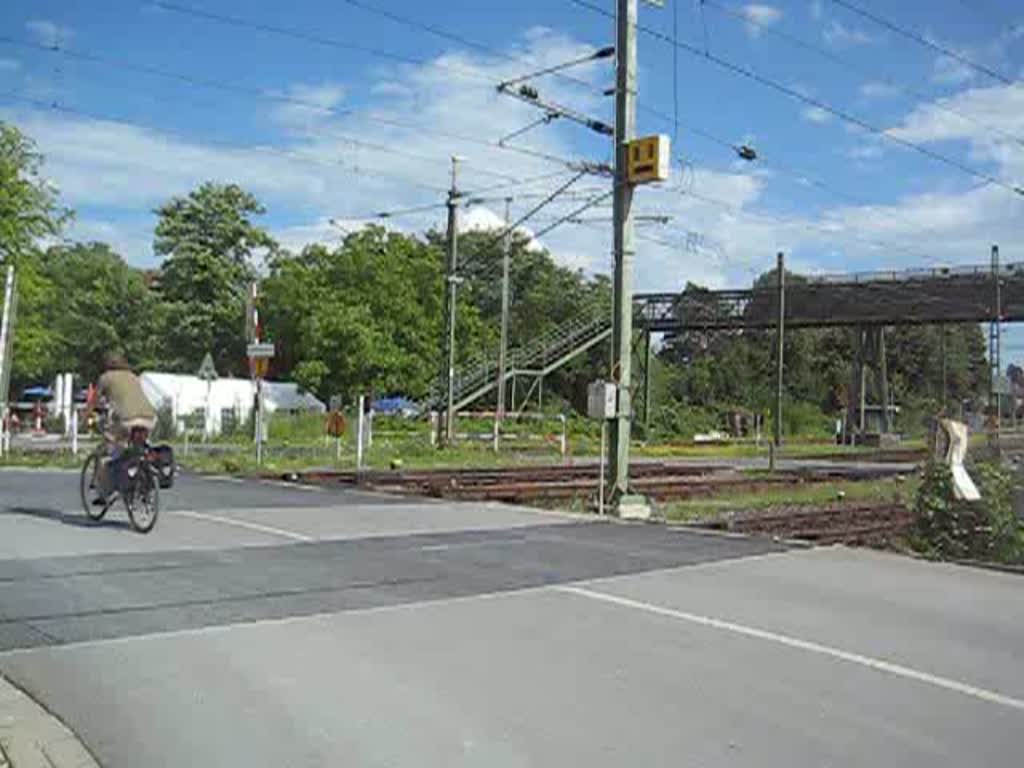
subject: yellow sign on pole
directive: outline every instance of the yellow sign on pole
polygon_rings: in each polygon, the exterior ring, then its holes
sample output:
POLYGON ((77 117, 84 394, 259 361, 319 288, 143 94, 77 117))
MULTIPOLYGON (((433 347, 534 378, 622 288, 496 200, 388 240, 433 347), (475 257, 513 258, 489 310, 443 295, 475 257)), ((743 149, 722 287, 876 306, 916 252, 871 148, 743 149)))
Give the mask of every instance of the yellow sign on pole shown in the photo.
POLYGON ((269 368, 270 358, 250 358, 250 362, 253 378, 265 378, 269 368))
POLYGON ((666 135, 661 134, 635 139, 627 144, 627 181, 632 184, 639 184, 664 181, 669 179, 670 159, 670 138, 666 135))

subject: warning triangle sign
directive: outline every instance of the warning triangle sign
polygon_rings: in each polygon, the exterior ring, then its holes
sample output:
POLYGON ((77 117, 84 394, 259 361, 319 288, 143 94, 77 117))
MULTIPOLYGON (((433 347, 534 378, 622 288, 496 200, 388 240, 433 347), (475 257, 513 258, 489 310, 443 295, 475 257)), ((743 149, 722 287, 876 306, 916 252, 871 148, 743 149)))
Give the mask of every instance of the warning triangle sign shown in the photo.
POLYGON ((211 354, 207 352, 203 359, 197 374, 199 378, 205 381, 211 381, 216 380, 218 376, 211 354))

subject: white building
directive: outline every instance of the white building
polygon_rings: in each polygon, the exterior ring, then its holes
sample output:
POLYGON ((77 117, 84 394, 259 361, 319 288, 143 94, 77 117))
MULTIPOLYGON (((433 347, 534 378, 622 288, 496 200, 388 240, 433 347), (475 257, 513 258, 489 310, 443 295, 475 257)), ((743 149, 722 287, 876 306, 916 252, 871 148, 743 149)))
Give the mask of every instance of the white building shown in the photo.
MULTIPOLYGON (((179 434, 184 431, 186 418, 199 411, 206 414, 205 431, 210 435, 220 434, 227 423, 241 424, 250 418, 255 401, 255 383, 247 379, 221 378, 208 383, 193 375, 153 372, 141 374, 142 386, 151 403, 158 409, 170 408, 179 434)), ((309 393, 300 393, 295 382, 263 382, 265 412, 272 414, 276 412, 325 412, 325 404, 309 393)))

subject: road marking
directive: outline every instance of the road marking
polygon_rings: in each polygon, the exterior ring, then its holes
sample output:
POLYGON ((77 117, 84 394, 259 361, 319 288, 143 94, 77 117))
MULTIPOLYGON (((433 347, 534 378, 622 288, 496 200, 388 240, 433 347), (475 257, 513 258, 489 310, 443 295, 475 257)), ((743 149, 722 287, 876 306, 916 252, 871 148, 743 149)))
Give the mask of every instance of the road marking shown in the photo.
POLYGON ((786 646, 860 665, 881 672, 913 680, 1007 707, 1024 711, 1024 701, 996 692, 887 661, 797 638, 729 621, 664 607, 654 604, 576 586, 554 586, 555 590, 692 623, 786 646))
POLYGON ((229 525, 303 542, 311 542, 317 540, 307 535, 279 528, 222 516, 187 510, 173 510, 170 514, 229 525))
POLYGON ((271 485, 284 488, 312 492, 325 492, 325 489, 317 486, 312 486, 296 482, 292 482, 277 480, 262 479, 260 482, 267 485, 271 485))

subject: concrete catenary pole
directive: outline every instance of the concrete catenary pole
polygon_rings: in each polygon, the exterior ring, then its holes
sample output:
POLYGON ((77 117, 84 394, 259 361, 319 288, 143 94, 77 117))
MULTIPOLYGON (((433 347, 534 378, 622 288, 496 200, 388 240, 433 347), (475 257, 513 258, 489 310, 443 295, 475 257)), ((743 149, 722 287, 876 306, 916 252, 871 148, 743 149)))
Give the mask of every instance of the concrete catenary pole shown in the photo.
POLYGON ((504 419, 506 407, 506 383, 508 336, 509 329, 510 275, 510 262, 512 238, 512 233, 509 228, 511 220, 510 213, 511 198, 505 198, 505 221, 506 231, 503 243, 502 278, 501 295, 501 322, 499 356, 498 361, 496 419, 499 423, 504 419))
POLYGON ((456 354, 455 341, 456 335, 458 243, 458 203, 457 174, 458 158, 453 156, 451 160, 451 187, 448 195, 447 242, 448 246, 446 275, 447 289, 447 303, 445 345, 445 389, 446 403, 444 425, 444 444, 451 444, 454 437, 455 360, 456 354))
POLYGON ((615 156, 613 225, 614 229, 613 270, 612 365, 611 378, 618 388, 616 416, 612 419, 608 458, 613 503, 628 493, 632 407, 631 402, 632 328, 632 297, 633 228, 632 211, 633 185, 628 182, 628 143, 635 138, 637 53, 636 36, 638 13, 638 0, 617 0, 615 156))

